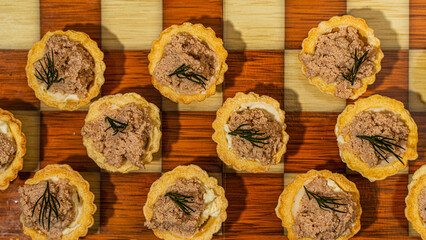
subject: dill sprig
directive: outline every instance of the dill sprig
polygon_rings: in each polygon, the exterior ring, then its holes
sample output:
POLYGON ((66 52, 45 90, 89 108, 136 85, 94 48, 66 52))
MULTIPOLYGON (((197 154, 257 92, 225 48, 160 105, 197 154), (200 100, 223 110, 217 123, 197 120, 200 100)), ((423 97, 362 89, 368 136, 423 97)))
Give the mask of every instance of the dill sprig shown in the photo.
POLYGON ((357 48, 355 48, 354 64, 352 68, 351 69, 347 69, 349 70, 349 74, 344 74, 343 72, 341 73, 343 77, 351 83, 351 85, 353 85, 355 81, 356 77, 357 74, 361 65, 367 60, 367 56, 369 51, 366 51, 359 59, 357 56, 357 48))
POLYGON ((266 134, 265 133, 261 133, 260 130, 255 130, 254 128, 246 129, 242 129, 242 127, 247 126, 249 126, 249 124, 243 124, 239 126, 234 130, 228 133, 229 134, 235 136, 239 136, 249 141, 252 145, 256 147, 262 148, 264 147, 258 144, 267 144, 269 143, 264 141, 270 138, 269 136, 264 137, 260 137, 266 134))
POLYGON ((55 67, 53 50, 50 51, 51 55, 48 53, 39 60, 41 68, 43 73, 41 73, 36 67, 35 70, 35 74, 34 74, 36 78, 46 83, 47 85, 46 90, 50 90, 49 89, 53 83, 57 83, 62 81, 64 80, 63 78, 59 78, 58 71, 55 67))
POLYGON ((378 135, 370 136, 361 135, 357 135, 358 138, 369 141, 373 148, 375 152, 376 158, 384 160, 389 163, 388 159, 383 154, 390 153, 396 157, 403 165, 405 165, 403 161, 402 162, 402 157, 395 153, 394 150, 395 148, 406 149, 401 146, 397 144, 390 142, 392 141, 396 141, 395 139, 382 136, 378 135))
POLYGON ((167 76, 171 76, 170 77, 174 75, 181 79, 185 78, 188 79, 188 80, 201 85, 205 90, 206 88, 206 83, 208 80, 204 76, 194 73, 191 68, 190 65, 183 64, 172 73, 167 76))
POLYGON ((312 198, 316 200, 319 206, 322 210, 330 210, 341 213, 347 213, 344 211, 339 210, 336 208, 337 206, 348 205, 336 202, 341 199, 329 197, 322 196, 318 194, 311 192, 304 186, 304 188, 309 200, 313 199, 312 198), (336 206, 331 206, 331 205, 335 205, 336 206))
POLYGON ((42 225, 45 230, 45 222, 46 214, 48 215, 47 220, 48 231, 50 231, 50 228, 52 213, 56 216, 56 221, 58 221, 58 210, 60 207, 60 203, 55 196, 54 196, 50 193, 49 184, 49 180, 47 180, 46 188, 44 192, 36 202, 33 208, 32 215, 33 216, 35 212, 37 206, 40 201, 41 203, 39 214, 38 222, 42 224, 42 225))
POLYGON ((194 197, 190 196, 186 196, 178 193, 175 193, 169 192, 164 195, 168 197, 175 202, 178 206, 185 214, 189 215, 191 211, 194 212, 196 211, 194 210, 187 205, 185 204, 188 203, 193 203, 187 200, 194 197))
POLYGON ((124 131, 128 125, 129 122, 125 123, 115 120, 109 117, 105 117, 105 121, 109 123, 110 125, 111 126, 106 129, 105 128, 105 132, 110 129, 113 129, 114 133, 113 135, 115 135, 119 132, 124 133, 124 131))

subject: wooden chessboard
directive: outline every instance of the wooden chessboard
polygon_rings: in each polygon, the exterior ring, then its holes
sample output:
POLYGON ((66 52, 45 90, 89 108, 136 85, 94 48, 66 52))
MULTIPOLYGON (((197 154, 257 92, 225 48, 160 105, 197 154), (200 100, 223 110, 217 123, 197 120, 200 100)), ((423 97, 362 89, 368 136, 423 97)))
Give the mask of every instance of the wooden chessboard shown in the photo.
POLYGON ((198 165, 220 180, 229 202, 228 217, 216 239, 286 239, 284 230, 274 211, 279 195, 283 189, 297 174, 313 169, 325 169, 346 174, 348 178, 356 183, 361 194, 362 214, 362 229, 354 239, 420 239, 417 233, 411 229, 404 215, 405 199, 410 176, 426 161, 426 54, 426 2, 422 0, 230 0, 87 0, 1 0, 0 8, 0 107, 12 111, 23 123, 23 129, 28 139, 24 168, 8 189, 0 194, 0 239, 29 239, 22 233, 17 188, 37 170, 54 163, 67 163, 89 180, 98 206, 95 223, 86 239, 156 239, 151 230, 144 227, 145 220, 142 211, 150 185, 164 173, 179 165, 192 163, 198 165), (365 18, 382 42, 385 57, 376 81, 362 97, 377 93, 400 100, 409 109, 419 128, 419 158, 400 174, 372 183, 356 173, 347 171, 346 166, 340 159, 333 129, 338 115, 348 102, 322 93, 308 82, 301 72, 297 55, 309 30, 331 16, 349 14, 365 18), (71 29, 88 33, 97 42, 105 54, 106 73, 101 95, 135 92, 162 108, 162 149, 146 171, 126 174, 102 172, 87 155, 80 133, 88 107, 74 112, 59 111, 45 106, 35 96, 33 90, 28 87, 25 71, 28 50, 47 32, 58 29, 71 29), (151 84, 147 57, 152 43, 164 28, 187 21, 212 27, 223 40, 229 55, 227 61, 229 69, 217 94, 203 102, 187 105, 175 104, 163 98, 151 84), (284 160, 267 173, 253 174, 236 172, 222 163, 216 153, 216 145, 211 138, 215 112, 227 98, 232 97, 239 91, 266 94, 278 100, 285 111, 290 139, 284 160))

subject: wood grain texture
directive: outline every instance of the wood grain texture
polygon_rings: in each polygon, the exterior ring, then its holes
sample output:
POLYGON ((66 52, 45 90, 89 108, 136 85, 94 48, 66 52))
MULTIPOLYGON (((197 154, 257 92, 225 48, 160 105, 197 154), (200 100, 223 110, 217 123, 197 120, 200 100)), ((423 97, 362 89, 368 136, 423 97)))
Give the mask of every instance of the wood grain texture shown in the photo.
MULTIPOLYGON (((229 206, 227 211, 228 217, 224 225, 226 240, 228 236, 239 235, 247 237, 251 235, 263 235, 266 239, 271 235, 282 235, 283 231, 280 220, 275 216, 275 208, 277 204, 279 196, 283 189, 283 174, 225 174, 225 186, 226 196, 229 202, 229 206)), ((233 239, 231 236, 229 239, 233 239)))
POLYGON ((35 110, 39 109, 40 102, 35 96, 34 92, 28 85, 25 70, 27 59, 28 51, 24 50, 0 50, 0 107, 9 110, 35 110))
POLYGON ((73 30, 87 33, 88 35, 100 45, 101 35, 101 0, 84 1, 62 0, 40 0, 40 15, 41 37, 48 31, 63 30, 73 30), (75 14, 78 13, 78 18, 75 14))
POLYGON ((424 78, 426 74, 426 69, 424 64, 426 61, 426 50, 422 49, 416 49, 414 50, 409 50, 409 110, 417 112, 426 112, 426 82, 424 78))
POLYGON ((198 165, 205 170, 209 172, 221 172, 222 166, 222 161, 218 158, 216 150, 216 144, 211 138, 214 131, 211 126, 216 116, 216 112, 163 112, 163 117, 162 121, 163 125, 162 129, 163 133, 162 142, 163 146, 162 159, 163 172, 169 171, 180 165, 190 164, 194 164, 198 165))
POLYGON ((409 31, 409 45, 410 49, 422 49, 426 48, 426 30, 424 26, 426 22, 426 15, 424 14, 426 11, 426 2, 422 0, 409 0, 409 20, 410 24, 409 31))
POLYGON ((172 102, 168 98, 162 97, 162 110, 165 111, 216 111, 222 106, 223 102, 223 97, 222 84, 217 86, 216 87, 216 94, 211 96, 200 102, 196 101, 193 102, 189 104, 177 103, 172 102))
POLYGON ((346 0, 314 0, 316 1, 308 0, 285 0, 285 49, 301 49, 301 45, 304 38, 306 38, 310 29, 318 26, 321 21, 325 21, 334 16, 346 14, 346 0))
POLYGON ((39 0, 22 0, 20 1, 2 1, 0 4, 0 49, 30 49, 35 42, 39 40, 40 30, 40 21, 39 0))
POLYGON ((227 61, 229 68, 225 74, 224 89, 224 102, 227 98, 234 97, 237 92, 243 92, 247 93, 252 91, 260 95, 267 95, 275 99, 280 102, 282 109, 283 107, 283 102, 284 74, 283 70, 284 66, 284 52, 279 50, 273 51, 268 51, 253 50, 249 51, 229 51, 229 55, 227 61))
POLYGON ((409 173, 412 174, 419 168, 423 165, 426 164, 426 141, 423 140, 426 139, 426 112, 412 112, 411 114, 418 127, 419 141, 417 146, 418 156, 417 160, 415 161, 410 161, 409 164, 409 173))
POLYGON ((150 49, 153 41, 157 39, 162 30, 162 0, 135 0, 131 1, 127 0, 102 0, 102 48, 111 50, 120 49, 145 50, 150 49))
POLYGON ((178 25, 184 23, 182 22, 200 23, 206 27, 210 27, 216 32, 216 36, 222 39, 223 25, 222 17, 223 1, 221 0, 209 0, 205 1, 193 0, 186 1, 176 0, 163 0, 163 27, 164 29, 174 24, 178 25))
POLYGON ((305 112, 290 112, 286 114, 287 132, 290 137, 287 147, 287 151, 285 155, 285 173, 295 173, 306 172, 307 170, 314 169, 320 170, 325 169, 335 172, 345 173, 346 164, 341 161, 338 151, 336 137, 334 133, 334 128, 339 113, 305 112))

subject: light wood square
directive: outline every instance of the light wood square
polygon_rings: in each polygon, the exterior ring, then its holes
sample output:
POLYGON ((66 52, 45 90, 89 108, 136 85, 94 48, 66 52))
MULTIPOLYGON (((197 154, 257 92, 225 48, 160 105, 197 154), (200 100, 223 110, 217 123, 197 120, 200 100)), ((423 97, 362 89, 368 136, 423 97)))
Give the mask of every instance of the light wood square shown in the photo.
POLYGON ((321 92, 316 86, 309 83, 308 78, 302 73, 301 69, 302 65, 298 58, 300 50, 285 50, 285 61, 284 68, 285 66, 284 93, 284 101, 285 111, 296 112, 304 111, 327 112, 342 112, 346 105, 346 100, 321 92))
POLYGON ((19 119, 22 123, 22 130, 26 137, 26 149, 27 151, 24 157, 24 165, 22 171, 25 172, 35 172, 39 170, 40 166, 40 122, 40 111, 12 111, 15 117, 15 118, 19 119))
POLYGON ((154 40, 158 39, 163 27, 162 16, 162 0, 136 0, 132 1, 126 0, 103 0, 101 5, 102 13, 102 49, 118 49, 139 50, 150 49, 154 40))
POLYGON ((196 101, 193 102, 189 104, 177 103, 175 103, 164 97, 162 97, 162 110, 165 111, 216 111, 222 106, 223 102, 223 96, 222 85, 218 85, 216 94, 211 96, 200 102, 196 101))
POLYGON ((426 50, 422 49, 417 50, 410 50, 409 53, 409 110, 415 112, 426 112, 426 83, 425 79, 426 71, 426 64, 425 66, 426 58, 426 50))
POLYGON ((356 17, 360 17, 365 19, 369 27, 374 29, 375 35, 377 37, 381 40, 382 48, 388 50, 405 49, 409 49, 409 0, 348 0, 347 3, 347 13, 356 17))
POLYGON ((243 5, 240 0, 223 0, 224 40, 225 48, 231 50, 254 49, 284 49, 284 43, 285 1, 280 0, 266 0, 262 1, 254 0, 245 0, 243 5))
POLYGON ((22 0, 16 1, 10 0, 12 1, 0 1, 0 49, 30 49, 36 41, 40 40, 40 17, 39 0, 22 0))
POLYGON ((88 231, 89 234, 99 234, 100 232, 100 220, 101 204, 100 206, 101 193, 100 184, 101 180, 101 176, 99 172, 80 172, 80 173, 84 179, 90 183, 90 190, 95 196, 94 202, 97 206, 97 210, 94 215, 94 219, 95 221, 93 225, 88 231))

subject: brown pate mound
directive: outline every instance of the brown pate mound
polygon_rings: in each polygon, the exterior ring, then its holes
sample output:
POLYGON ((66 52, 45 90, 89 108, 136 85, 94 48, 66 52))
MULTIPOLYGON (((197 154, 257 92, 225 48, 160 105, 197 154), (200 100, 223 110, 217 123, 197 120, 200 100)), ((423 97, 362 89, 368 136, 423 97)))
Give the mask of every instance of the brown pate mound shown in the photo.
POLYGON ((77 194, 75 188, 70 185, 68 179, 61 179, 57 181, 49 180, 49 187, 50 193, 59 200, 58 217, 56 220, 56 216, 52 210, 52 213, 49 231, 48 229, 49 207, 44 218, 44 228, 41 221, 39 221, 39 217, 42 200, 39 201, 33 214, 34 207, 37 201, 44 193, 46 189, 47 181, 42 181, 32 185, 25 185, 19 188, 20 200, 20 207, 22 211, 21 217, 23 220, 25 226, 34 229, 41 231, 43 234, 47 235, 47 239, 59 239, 62 235, 62 231, 70 225, 74 220, 76 216, 76 207, 74 202, 72 199, 73 194, 77 194))
POLYGON ((17 148, 15 141, 4 134, 0 132, 0 169, 2 169, 7 166, 9 165, 9 164, 14 158, 17 148))
POLYGON ((295 217, 295 223, 293 227, 297 238, 312 238, 318 240, 334 240, 341 236, 347 236, 351 234, 351 227, 356 218, 355 208, 357 207, 351 194, 344 192, 335 192, 327 183, 327 179, 321 177, 317 177, 304 186, 310 191, 323 197, 329 197, 339 199, 335 202, 346 205, 337 205, 327 204, 330 206, 342 212, 338 212, 327 209, 320 208, 316 200, 312 197, 310 201, 305 191, 301 200, 297 214, 295 217))
POLYGON ((85 124, 82 130, 82 135, 91 139, 97 151, 99 151, 105 158, 106 163, 118 168, 128 160, 134 165, 141 168, 144 168, 144 163, 142 158, 146 152, 153 126, 147 108, 140 108, 133 103, 129 103, 118 109, 112 109, 105 105, 100 106, 103 113, 96 120, 88 122, 85 124), (128 124, 124 130, 115 134, 112 128, 108 129, 111 125, 104 119, 108 117, 117 121, 128 124))
POLYGON ((426 225, 426 187, 424 187, 418 197, 418 201, 419 213, 422 220, 424 225, 426 225))
MULTIPOLYGON (((349 134, 350 140, 346 143, 342 143, 338 142, 339 148, 350 150, 370 167, 376 166, 381 163, 379 159, 376 155, 374 149, 369 141, 364 139, 358 138, 357 135, 373 136, 378 135, 396 140, 391 142, 401 146, 401 147, 406 148, 409 130, 406 124, 395 114, 388 111, 382 112, 364 111, 357 115, 349 125, 342 129, 341 135, 344 136, 349 134)), ((405 153, 405 149, 394 147, 393 150, 397 155, 401 156, 405 153)), ((392 156, 394 159, 394 156, 388 152, 383 154, 387 159, 392 156)))
POLYGON ((159 197, 153 206, 151 206, 153 213, 153 218, 145 223, 146 226, 151 229, 156 229, 162 232, 169 231, 175 235, 185 238, 189 238, 196 233, 201 223, 201 216, 206 207, 204 203, 204 194, 206 190, 203 184, 195 177, 187 180, 182 178, 176 179, 175 183, 167 188, 165 194, 159 197), (177 193, 186 196, 193 196, 187 200, 190 202, 185 204, 192 209, 189 214, 184 213, 180 207, 169 197, 164 195, 168 193, 177 193))
POLYGON ((209 88, 209 86, 215 82, 215 77, 219 62, 217 54, 207 45, 198 38, 192 36, 186 33, 180 33, 176 35, 172 35, 171 40, 164 48, 163 58, 159 61, 154 71, 154 78, 160 83, 158 84, 169 86, 177 92, 181 94, 197 94, 202 92, 209 88), (186 73, 192 72, 201 75, 207 79, 205 89, 201 84, 195 83, 182 76, 180 78, 176 75, 168 76, 176 71, 182 64, 192 67, 186 73))
MULTIPOLYGON (((51 56, 51 52, 53 49, 55 67, 58 72, 59 78, 63 78, 62 81, 53 83, 48 90, 50 92, 54 94, 57 93, 66 95, 71 94, 76 94, 81 99, 87 96, 89 85, 94 81, 94 72, 95 64, 91 55, 80 43, 73 41, 64 35, 53 35, 46 41, 44 59, 47 55, 51 56)), ((41 60, 34 63, 34 67, 44 76, 45 76, 41 67, 40 62, 43 62, 43 66, 46 68, 43 58, 41 60)), ((47 88, 47 84, 43 81, 39 80, 37 81, 45 88, 47 88)))
POLYGON ((338 31, 323 34, 318 38, 316 47, 313 55, 306 53, 300 54, 300 59, 306 67, 305 77, 312 78, 319 76, 323 78, 328 84, 332 83, 336 83, 335 95, 341 98, 347 99, 353 95, 353 89, 359 89, 362 85, 360 79, 370 76, 374 74, 374 62, 376 55, 375 49, 371 46, 365 44, 358 33, 358 30, 352 27, 340 27, 338 31), (343 72, 347 76, 354 65, 354 61, 355 49, 357 49, 357 55, 359 59, 368 50, 367 60, 360 66, 353 85, 341 75, 343 72))
POLYGON ((241 124, 250 124, 239 129, 254 129, 260 131, 257 133, 264 133, 263 135, 255 136, 253 138, 261 138, 270 137, 267 139, 261 141, 267 144, 256 143, 258 146, 253 145, 250 141, 239 136, 230 135, 232 140, 232 151, 238 156, 242 158, 260 160, 261 165, 265 166, 273 163, 274 161, 273 157, 278 150, 282 147, 282 125, 274 119, 274 118, 270 113, 263 109, 254 108, 256 109, 246 109, 234 111, 230 116, 228 122, 229 129, 231 132, 238 128, 241 124))

